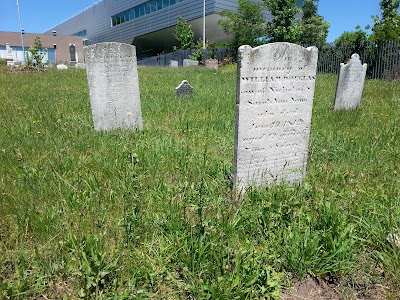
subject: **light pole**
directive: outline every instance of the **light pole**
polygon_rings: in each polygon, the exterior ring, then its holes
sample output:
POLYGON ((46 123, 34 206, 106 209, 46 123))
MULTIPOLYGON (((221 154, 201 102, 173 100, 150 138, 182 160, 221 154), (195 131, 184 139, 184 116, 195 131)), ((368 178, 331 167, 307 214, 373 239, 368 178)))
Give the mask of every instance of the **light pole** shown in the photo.
POLYGON ((205 18, 206 15, 205 10, 205 6, 206 0, 203 0, 203 49, 206 49, 206 40, 205 25, 206 27, 205 18))
POLYGON ((25 61, 25 54, 24 45, 23 36, 24 30, 22 29, 21 18, 19 6, 19 4, 18 0, 16 0, 17 9, 18 13, 20 29, 21 41, 22 46, 23 62, 25 61))

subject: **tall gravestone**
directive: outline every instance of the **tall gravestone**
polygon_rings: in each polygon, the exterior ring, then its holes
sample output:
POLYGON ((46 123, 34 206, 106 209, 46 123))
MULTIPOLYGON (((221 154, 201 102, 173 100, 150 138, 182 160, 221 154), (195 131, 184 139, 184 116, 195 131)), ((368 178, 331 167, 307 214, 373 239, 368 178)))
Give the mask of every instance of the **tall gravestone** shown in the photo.
POLYGON ((126 44, 110 42, 112 43, 100 43, 85 47, 85 62, 88 80, 94 126, 95 130, 101 130, 105 131, 117 128, 138 129, 143 129, 137 67, 136 50, 134 46, 126 44))
POLYGON ((318 56, 318 49, 314 47, 306 48, 288 43, 274 43, 257 47, 243 46, 239 47, 239 58, 237 86, 236 129, 235 135, 234 172, 235 187, 242 192, 247 187, 285 182, 294 183, 301 181, 305 176, 315 82, 318 56))
POLYGON ((339 77, 337 87, 335 100, 334 105, 334 110, 347 109, 353 109, 359 106, 361 101, 362 94, 367 68, 367 64, 361 64, 360 58, 358 54, 353 54, 351 58, 347 64, 341 63, 339 77))

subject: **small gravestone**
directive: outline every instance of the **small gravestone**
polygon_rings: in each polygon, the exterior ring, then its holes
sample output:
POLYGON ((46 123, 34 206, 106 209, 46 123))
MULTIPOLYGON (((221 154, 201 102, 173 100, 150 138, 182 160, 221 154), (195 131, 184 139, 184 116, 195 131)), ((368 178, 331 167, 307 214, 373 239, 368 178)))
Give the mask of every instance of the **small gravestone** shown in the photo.
POLYGON ((170 67, 179 67, 179 65, 178 61, 174 60, 170 60, 170 67))
POLYGON ((193 87, 191 86, 190 85, 187 80, 183 80, 179 86, 175 88, 175 93, 176 97, 191 95, 193 92, 193 87))
POLYGON ((192 67, 197 66, 199 65, 199 61, 195 60, 188 59, 184 59, 183 62, 183 67, 192 67))
POLYGON ((85 69, 85 64, 83 63, 76 63, 75 66, 76 69, 85 69))
POLYGON ((14 65, 13 52, 13 51, 9 44, 7 42, 6 45, 6 57, 7 65, 10 66, 14 65))
POLYGON ((318 49, 314 47, 306 48, 288 43, 273 43, 257 47, 243 46, 239 48, 239 65, 237 84, 236 129, 234 151, 234 177, 235 187, 242 192, 248 187, 279 183, 298 183, 304 178, 308 153, 311 119, 318 55, 318 49))
POLYGON ((205 62, 205 67, 207 68, 214 69, 218 69, 219 66, 218 61, 217 59, 206 59, 205 62))
POLYGON ((360 104, 367 68, 367 64, 362 65, 358 54, 353 54, 351 58, 347 64, 341 63, 340 66, 340 70, 335 99, 334 106, 334 110, 347 109, 353 109, 359 106, 360 104))
POLYGON ((68 68, 68 66, 64 64, 59 64, 55 67, 59 70, 67 70, 68 68))
POLYGON ((84 48, 85 62, 89 88, 93 120, 95 130, 100 130, 105 131, 117 128, 136 129, 143 129, 138 77, 136 51, 135 47, 131 45, 119 43, 110 42, 91 45, 84 48))

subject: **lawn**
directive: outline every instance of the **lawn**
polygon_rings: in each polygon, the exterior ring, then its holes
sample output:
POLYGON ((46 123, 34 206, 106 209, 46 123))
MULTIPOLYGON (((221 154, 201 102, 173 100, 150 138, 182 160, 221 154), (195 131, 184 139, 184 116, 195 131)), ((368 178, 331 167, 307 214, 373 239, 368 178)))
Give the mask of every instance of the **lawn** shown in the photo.
POLYGON ((232 188, 234 127, 235 119, 236 66, 232 65, 216 70, 195 69, 138 68, 144 127, 142 132, 119 130, 108 132, 94 132, 85 70, 50 71, 36 74, 10 74, 0 71, 0 299, 274 299, 295 280, 311 276, 341 287, 339 296, 350 299, 357 292, 378 285, 384 287, 388 299, 396 299, 400 290, 400 236, 400 82, 366 80, 361 108, 351 111, 333 112, 332 107, 337 79, 335 75, 318 75, 316 83, 306 181, 299 185, 289 186, 282 185, 249 190, 242 202, 236 201, 232 188), (180 99, 175 98, 174 89, 184 78, 194 87, 195 95, 180 99))

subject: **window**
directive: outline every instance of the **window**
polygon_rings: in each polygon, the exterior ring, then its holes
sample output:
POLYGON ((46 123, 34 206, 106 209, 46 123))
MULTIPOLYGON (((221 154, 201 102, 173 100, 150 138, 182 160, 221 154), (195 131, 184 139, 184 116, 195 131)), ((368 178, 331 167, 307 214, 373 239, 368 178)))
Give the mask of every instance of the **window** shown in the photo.
MULTIPOLYGON (((150 0, 141 4, 119 13, 112 16, 111 19, 111 26, 114 26, 145 15, 170 6, 185 0, 150 0)), ((302 2, 305 0, 295 0, 298 2, 302 2)), ((86 31, 85 34, 86 36, 86 31)))
POLYGON ((86 29, 81 31, 80 31, 76 33, 72 34, 72 36, 82 36, 83 37, 87 35, 87 33, 86 29))
POLYGON ((156 0, 157 10, 163 9, 162 8, 162 0, 156 0))
POLYGON ((151 11, 151 6, 150 2, 146 2, 145 5, 145 14, 149 14, 151 11))
POLYGON ((156 4, 156 0, 151 0, 153 1, 150 1, 151 8, 151 12, 153 12, 157 10, 156 4))

